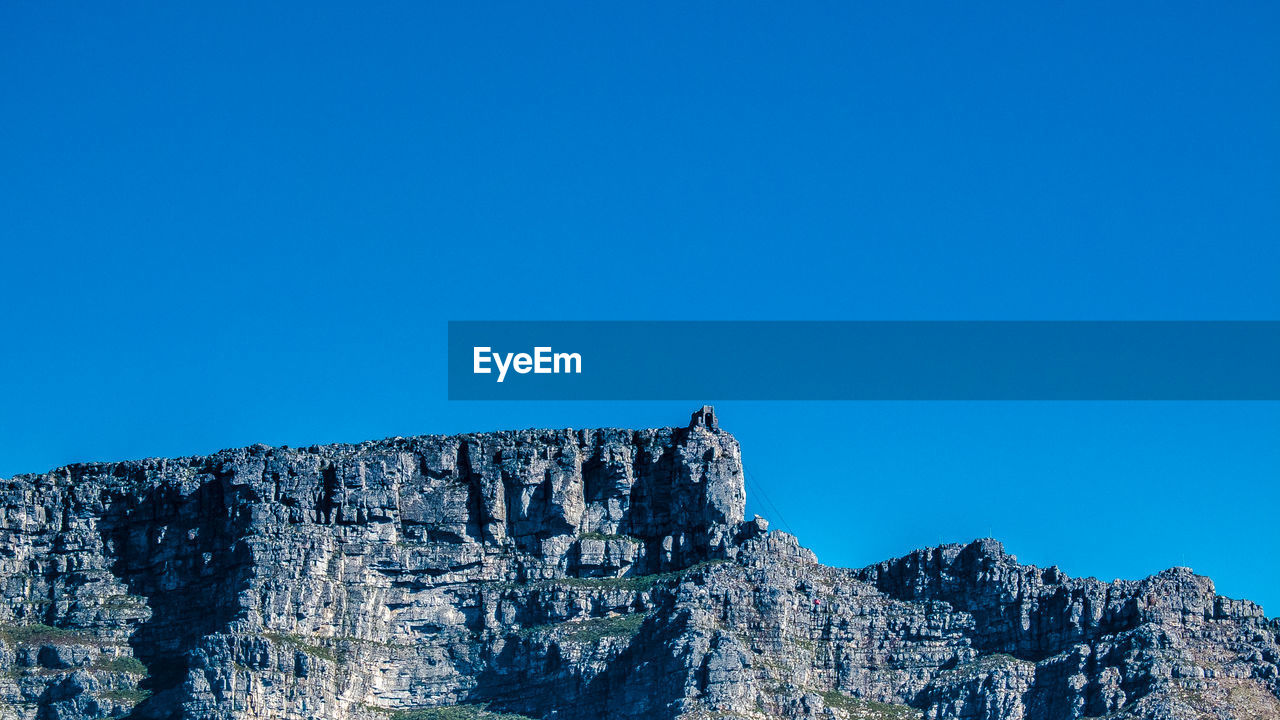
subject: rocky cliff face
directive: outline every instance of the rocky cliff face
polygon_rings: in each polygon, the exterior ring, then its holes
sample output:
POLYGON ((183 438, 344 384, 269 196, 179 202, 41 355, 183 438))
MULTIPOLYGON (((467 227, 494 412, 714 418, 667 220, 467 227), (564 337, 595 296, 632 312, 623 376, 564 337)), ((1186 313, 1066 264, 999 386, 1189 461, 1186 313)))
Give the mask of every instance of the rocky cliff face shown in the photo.
POLYGON ((738 443, 703 413, 688 429, 506 432, 291 449, 259 446, 193 458, 82 465, 0 481, 0 719, 133 717, 376 720, 517 716, 563 720, 678 718, 904 718, 1010 720, 1084 718, 1280 718, 1280 625, 1251 603, 1217 597, 1209 581, 1178 568, 1139 582, 1102 583, 1020 565, 993 540, 931 549, 857 571, 824 567, 790 536, 742 519, 745 501, 738 443))

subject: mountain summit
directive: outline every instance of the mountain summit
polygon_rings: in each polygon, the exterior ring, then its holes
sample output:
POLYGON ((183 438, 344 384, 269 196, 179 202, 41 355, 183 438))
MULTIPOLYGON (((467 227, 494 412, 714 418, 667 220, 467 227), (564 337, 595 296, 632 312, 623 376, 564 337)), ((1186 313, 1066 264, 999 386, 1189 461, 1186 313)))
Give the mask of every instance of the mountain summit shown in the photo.
POLYGON ((1080 718, 1280 718, 1280 621, 1267 619, 1257 604, 1216 596, 1211 581, 1179 567, 1140 581, 1101 582, 1020 564, 993 539, 927 549, 858 570, 825 567, 792 536, 744 517, 745 497, 740 448, 707 407, 695 413, 689 427, 642 430, 537 430, 407 438, 296 449, 256 446, 199 457, 75 465, 0 482, 0 666, 0 720, 93 718, 343 720, 769 718, 927 718, 931 720, 1074 720, 1080 718))

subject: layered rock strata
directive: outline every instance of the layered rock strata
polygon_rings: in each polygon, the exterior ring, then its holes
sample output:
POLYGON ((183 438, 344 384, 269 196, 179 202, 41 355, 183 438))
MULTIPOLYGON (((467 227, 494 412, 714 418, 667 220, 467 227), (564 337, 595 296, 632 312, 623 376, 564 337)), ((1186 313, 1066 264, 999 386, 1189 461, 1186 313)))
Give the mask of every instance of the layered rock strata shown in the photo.
POLYGON ((1178 568, 1138 582, 1104 583, 1022 565, 991 540, 924 550, 860 570, 825 567, 791 536, 742 519, 745 501, 739 444, 706 414, 697 414, 689 429, 532 431, 422 437, 299 449, 258 446, 201 457, 77 465, 0 482, 0 719, 145 718, 399 720, 508 714, 559 720, 682 718, 911 718, 985 720, 1112 718, 1280 718, 1280 624, 1251 603, 1216 596, 1211 581, 1178 568))

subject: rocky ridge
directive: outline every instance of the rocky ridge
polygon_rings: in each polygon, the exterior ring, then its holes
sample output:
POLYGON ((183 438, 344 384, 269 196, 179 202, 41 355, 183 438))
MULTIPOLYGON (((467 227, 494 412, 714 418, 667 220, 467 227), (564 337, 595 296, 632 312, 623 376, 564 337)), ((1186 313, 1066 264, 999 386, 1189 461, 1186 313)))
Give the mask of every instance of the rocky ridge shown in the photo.
POLYGON ((378 720, 515 716, 561 720, 665 718, 909 718, 985 720, 1108 718, 1280 718, 1280 624, 1251 602, 1217 597, 1209 580, 1177 567, 1144 580, 1104 583, 1020 564, 992 539, 933 548, 858 570, 824 567, 791 536, 744 517, 745 497, 739 445, 704 407, 686 428, 643 430, 539 430, 409 438, 304 448, 254 446, 201 457, 76 465, 0 483, 0 720, 128 717, 378 720))

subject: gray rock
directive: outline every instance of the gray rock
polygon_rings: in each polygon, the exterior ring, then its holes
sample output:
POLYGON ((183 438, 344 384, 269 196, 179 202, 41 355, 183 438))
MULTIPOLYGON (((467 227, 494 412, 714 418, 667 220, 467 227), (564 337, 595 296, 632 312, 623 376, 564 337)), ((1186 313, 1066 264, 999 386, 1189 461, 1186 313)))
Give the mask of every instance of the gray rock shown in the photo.
POLYGON ((762 518, 742 522, 745 502, 739 445, 704 407, 685 429, 540 431, 407 438, 297 449, 257 446, 200 457, 86 464, 0 482, 0 718, 244 718, 385 720, 394 711, 457 705, 559 720, 667 718, 878 718, 985 719, 1280 717, 1280 625, 1252 603, 1215 596, 1211 581, 1177 568, 1138 582, 1103 583, 1019 564, 992 540, 934 548, 859 570, 824 567, 789 534, 772 531, 762 518))

